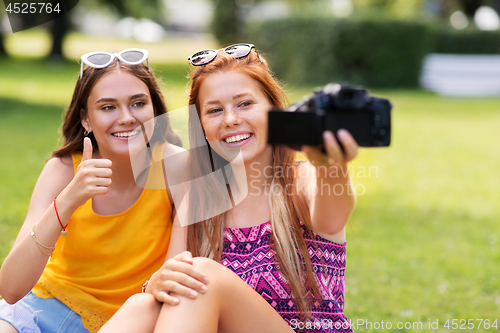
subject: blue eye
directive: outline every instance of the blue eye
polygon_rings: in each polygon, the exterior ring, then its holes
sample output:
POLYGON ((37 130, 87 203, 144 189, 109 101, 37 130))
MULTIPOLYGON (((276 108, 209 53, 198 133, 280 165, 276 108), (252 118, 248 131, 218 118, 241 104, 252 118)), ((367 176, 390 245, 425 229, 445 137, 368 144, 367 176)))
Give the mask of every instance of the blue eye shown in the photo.
POLYGON ((216 113, 222 111, 222 108, 212 108, 214 109, 209 109, 211 110, 207 111, 207 114, 211 114, 216 113))
POLYGON ((253 103, 249 101, 245 101, 239 104, 240 107, 246 107, 251 105, 253 103))

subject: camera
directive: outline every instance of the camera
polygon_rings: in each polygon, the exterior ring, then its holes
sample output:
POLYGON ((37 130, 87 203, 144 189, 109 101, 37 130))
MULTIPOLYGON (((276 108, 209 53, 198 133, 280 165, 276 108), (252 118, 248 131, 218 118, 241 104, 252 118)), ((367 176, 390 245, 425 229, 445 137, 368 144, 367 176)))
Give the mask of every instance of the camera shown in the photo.
POLYGON ((268 144, 285 144, 295 148, 301 145, 322 146, 323 142, 322 133, 326 130, 330 130, 336 135, 338 129, 344 128, 352 134, 359 146, 366 147, 381 147, 390 145, 391 137, 391 113, 392 105, 389 100, 370 96, 366 90, 354 88, 346 84, 331 83, 314 91, 314 95, 291 105, 284 110, 270 110, 268 117, 268 144))

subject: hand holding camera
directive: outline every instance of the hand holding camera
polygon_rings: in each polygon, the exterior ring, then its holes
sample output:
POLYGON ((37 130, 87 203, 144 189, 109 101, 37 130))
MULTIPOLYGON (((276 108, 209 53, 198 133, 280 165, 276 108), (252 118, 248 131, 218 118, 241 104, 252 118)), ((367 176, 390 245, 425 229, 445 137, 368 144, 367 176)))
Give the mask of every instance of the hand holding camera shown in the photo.
POLYGON ((369 96, 366 90, 353 88, 348 85, 330 83, 323 88, 315 91, 313 96, 291 105, 284 110, 273 110, 269 111, 268 132, 268 143, 273 144, 286 144, 295 148, 303 145, 318 146, 324 150, 323 141, 323 132, 330 131, 336 136, 339 129, 346 129, 353 137, 359 146, 366 147, 376 147, 389 146, 391 139, 391 119, 390 112, 393 105, 386 99, 369 96))

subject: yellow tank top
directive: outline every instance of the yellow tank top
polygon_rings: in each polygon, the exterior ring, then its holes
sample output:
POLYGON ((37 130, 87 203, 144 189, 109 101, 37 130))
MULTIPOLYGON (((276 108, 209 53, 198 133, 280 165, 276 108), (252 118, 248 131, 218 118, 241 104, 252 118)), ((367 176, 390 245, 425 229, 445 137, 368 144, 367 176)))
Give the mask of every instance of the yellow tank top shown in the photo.
MULTIPOLYGON (((164 262, 170 237, 172 224, 171 218, 172 207, 165 189, 144 189, 138 200, 127 210, 119 214, 104 216, 96 214, 92 208, 92 198, 76 210, 70 219, 67 227, 68 233, 66 237, 60 237, 56 244, 56 248, 41 277, 32 291, 41 298, 57 298, 81 316, 85 328, 92 332, 97 332, 101 327, 131 295, 141 292, 142 285, 164 262)), ((163 176, 160 163, 154 163, 148 175, 149 179, 155 174, 163 176)), ((82 154, 72 155, 75 171, 81 160, 82 154)), ((163 145, 156 145, 154 150, 162 150, 163 145)))

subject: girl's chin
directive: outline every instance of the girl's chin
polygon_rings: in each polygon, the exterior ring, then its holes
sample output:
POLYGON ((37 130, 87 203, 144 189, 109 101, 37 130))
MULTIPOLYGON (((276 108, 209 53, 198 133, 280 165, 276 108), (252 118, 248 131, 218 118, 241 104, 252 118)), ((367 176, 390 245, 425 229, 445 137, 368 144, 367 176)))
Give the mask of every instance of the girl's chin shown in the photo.
POLYGON ((262 168, 272 165, 272 149, 270 146, 269 148, 265 150, 265 151, 258 154, 252 152, 242 151, 243 162, 247 165, 253 165, 254 169, 255 168, 263 167, 262 168))

